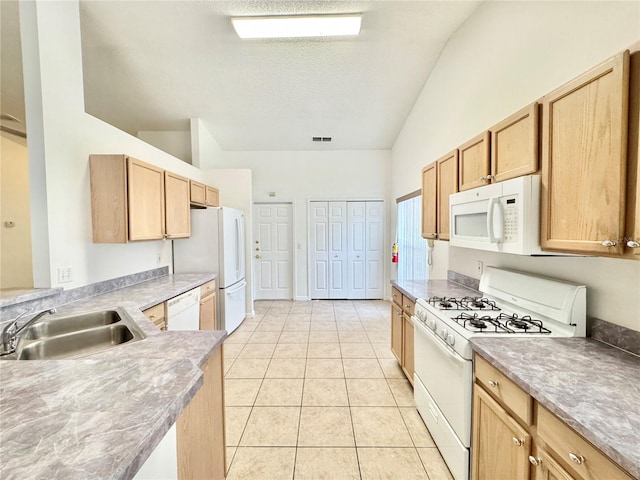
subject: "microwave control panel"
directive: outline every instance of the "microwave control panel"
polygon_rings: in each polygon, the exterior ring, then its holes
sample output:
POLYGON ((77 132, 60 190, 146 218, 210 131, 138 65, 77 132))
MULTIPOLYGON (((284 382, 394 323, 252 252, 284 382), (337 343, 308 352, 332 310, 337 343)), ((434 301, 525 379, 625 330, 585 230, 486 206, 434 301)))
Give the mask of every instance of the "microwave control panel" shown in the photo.
POLYGON ((503 242, 507 243, 510 242, 518 242, 518 210, 519 206, 517 200, 517 195, 503 198, 504 223, 503 242))

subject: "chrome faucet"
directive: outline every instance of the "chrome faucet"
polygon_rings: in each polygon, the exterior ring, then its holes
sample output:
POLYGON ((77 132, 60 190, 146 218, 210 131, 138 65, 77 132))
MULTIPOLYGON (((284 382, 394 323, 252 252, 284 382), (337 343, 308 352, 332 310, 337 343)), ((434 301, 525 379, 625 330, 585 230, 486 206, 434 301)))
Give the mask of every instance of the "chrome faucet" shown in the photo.
POLYGON ((20 327, 18 327, 18 321, 27 314, 32 312, 27 310, 20 314, 3 329, 2 334, 2 339, 0 355, 7 355, 13 353, 16 348, 17 338, 19 334, 46 314, 52 314, 56 313, 56 309, 54 308, 43 310, 37 313, 20 327))

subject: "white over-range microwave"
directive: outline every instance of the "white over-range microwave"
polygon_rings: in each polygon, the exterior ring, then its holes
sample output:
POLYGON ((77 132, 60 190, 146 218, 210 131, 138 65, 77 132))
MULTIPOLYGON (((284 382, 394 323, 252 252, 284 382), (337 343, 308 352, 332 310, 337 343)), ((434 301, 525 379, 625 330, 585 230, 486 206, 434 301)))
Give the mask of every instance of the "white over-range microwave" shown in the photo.
POLYGON ((529 175, 457 193, 450 195, 450 245, 460 247, 523 255, 552 254, 551 252, 541 252, 540 244, 540 175, 529 175))

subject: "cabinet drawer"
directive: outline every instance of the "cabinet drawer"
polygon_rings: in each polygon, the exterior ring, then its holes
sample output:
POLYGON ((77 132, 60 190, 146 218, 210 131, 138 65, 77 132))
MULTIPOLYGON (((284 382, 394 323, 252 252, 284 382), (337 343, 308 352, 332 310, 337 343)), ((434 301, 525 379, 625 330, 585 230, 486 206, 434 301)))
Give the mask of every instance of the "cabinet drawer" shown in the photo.
POLYGON ((394 287, 392 287, 392 302, 401 307, 402 307, 402 299, 403 295, 402 294, 399 290, 394 287))
POLYGON ((216 291, 216 285, 215 280, 212 280, 200 286, 201 295, 201 299, 207 296, 216 291))
POLYGON ((632 478, 610 460, 606 456, 553 414, 537 403, 536 409, 537 413, 537 431, 539 438, 545 442, 548 450, 554 453, 557 458, 570 468, 574 470, 585 480, 605 479, 610 480, 631 480, 632 478))
POLYGON ((531 425, 532 421, 532 398, 512 381, 481 357, 475 354, 474 359, 474 363, 476 381, 482 384, 488 392, 516 415, 521 420, 527 425, 531 425))
POLYGON ((165 326, 166 315, 165 312, 165 303, 161 303, 143 311, 143 314, 160 329, 163 330, 165 326))
POLYGON ((404 312, 411 316, 414 314, 415 304, 415 302, 405 295, 403 295, 402 298, 402 307, 404 312))

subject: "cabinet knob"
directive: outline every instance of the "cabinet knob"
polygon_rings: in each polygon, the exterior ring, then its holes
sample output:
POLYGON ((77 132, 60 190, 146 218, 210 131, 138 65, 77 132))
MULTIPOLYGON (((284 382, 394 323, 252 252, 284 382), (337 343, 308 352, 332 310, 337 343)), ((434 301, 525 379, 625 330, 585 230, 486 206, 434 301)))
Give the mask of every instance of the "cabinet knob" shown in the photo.
POLYGON ((612 247, 616 246, 616 242, 608 239, 602 242, 602 245, 606 247, 612 247))
POLYGON ((542 462, 542 460, 531 455, 528 458, 530 463, 535 466, 540 466, 542 462))
POLYGON ((518 437, 512 437, 512 442, 513 440, 514 445, 519 446, 520 446, 525 442, 521 439, 516 438, 518 437))
POLYGON ((148 318, 153 319, 157 318, 156 317, 156 315, 152 315, 148 318))
POLYGON ((494 179, 494 176, 492 175, 488 175, 485 177, 487 181, 492 181, 490 180, 494 179))
POLYGON ((479 179, 479 181, 483 182, 483 183, 487 181, 487 178, 485 176, 481 176, 479 179))
POLYGON ((628 240, 627 243, 627 247, 632 248, 640 248, 640 242, 632 240, 628 240))
POLYGON ((581 465, 584 461, 585 460, 583 456, 574 454, 575 453, 570 452, 568 455, 571 460, 572 461, 577 464, 581 465))
POLYGON ((497 381, 489 380, 488 382, 489 386, 494 387, 492 388, 496 388, 497 387, 499 383, 497 381))

